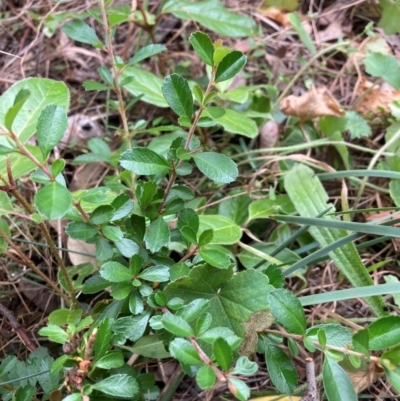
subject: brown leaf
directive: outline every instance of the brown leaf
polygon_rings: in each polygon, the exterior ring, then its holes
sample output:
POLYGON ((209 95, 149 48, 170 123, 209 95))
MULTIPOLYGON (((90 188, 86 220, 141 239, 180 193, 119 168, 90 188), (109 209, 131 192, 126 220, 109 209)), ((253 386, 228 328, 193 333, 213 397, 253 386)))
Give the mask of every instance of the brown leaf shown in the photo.
POLYGON ((260 130, 259 141, 259 147, 262 148, 271 148, 275 146, 279 133, 279 126, 277 122, 273 120, 270 120, 265 123, 260 130))
POLYGON ((318 117, 329 116, 333 116, 340 117, 344 115, 345 111, 341 109, 340 105, 336 100, 329 92, 326 88, 316 88, 312 87, 306 95, 298 96, 290 95, 283 99, 280 107, 281 111, 287 115, 297 117, 304 122, 318 117))
POLYGON ((356 393, 359 393, 371 386, 383 373, 383 369, 379 367, 372 362, 364 369, 358 370, 354 372, 346 371, 349 377, 354 386, 356 393))
POLYGON ((75 239, 68 237, 67 243, 67 247, 69 251, 75 251, 68 253, 71 264, 75 266, 86 263, 91 263, 95 266, 97 266, 97 259, 93 256, 87 256, 95 254, 95 245, 84 242, 85 241, 75 239))

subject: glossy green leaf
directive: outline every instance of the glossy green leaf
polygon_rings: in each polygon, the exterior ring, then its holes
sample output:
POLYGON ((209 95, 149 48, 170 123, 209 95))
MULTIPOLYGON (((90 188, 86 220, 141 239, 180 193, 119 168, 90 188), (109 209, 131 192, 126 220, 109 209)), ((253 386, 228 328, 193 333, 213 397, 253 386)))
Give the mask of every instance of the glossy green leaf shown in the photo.
POLYGON ((223 269, 228 267, 232 262, 228 255, 216 249, 204 249, 204 248, 199 251, 199 255, 208 263, 212 266, 223 269))
POLYGON ((99 275, 95 275, 86 280, 83 286, 82 291, 84 294, 93 294, 99 292, 103 290, 111 285, 111 283, 99 275))
POLYGON ((154 282, 164 282, 168 281, 170 277, 169 272, 169 268, 168 266, 158 265, 154 265, 156 266, 152 266, 148 267, 141 272, 138 276, 138 278, 149 281, 154 282))
POLYGON ((122 240, 124 232, 123 234, 122 230, 119 227, 111 225, 107 225, 103 227, 102 228, 102 232, 106 238, 107 238, 115 242, 118 241, 122 240))
POLYGON ((114 209, 114 213, 110 221, 114 221, 119 220, 129 215, 132 210, 133 210, 134 206, 132 199, 126 194, 120 194, 113 200, 111 205, 114 209))
POLYGON ((246 57, 241 51, 234 50, 225 56, 219 63, 216 71, 215 78, 215 82, 222 82, 234 77, 245 65, 247 61, 246 57))
POLYGON ((162 86, 162 91, 165 98, 167 102, 173 111, 179 116, 184 116, 190 121, 192 117, 193 113, 193 99, 191 91, 187 82, 183 77, 177 74, 171 74, 164 79, 162 86))
POLYGON ((190 337, 194 336, 194 332, 192 328, 182 317, 171 314, 173 313, 164 314, 161 322, 164 328, 171 333, 177 336, 182 337, 190 337))
POLYGON ((236 362, 235 368, 231 372, 232 375, 251 375, 255 374, 258 370, 259 368, 257 363, 255 362, 250 361, 247 356, 240 356, 236 362))
POLYGON ((306 335, 308 339, 318 342, 318 333, 319 329, 323 329, 325 332, 326 340, 326 344, 329 345, 344 348, 352 344, 352 339, 351 332, 346 328, 337 324, 321 324, 310 328, 306 331, 306 335))
POLYGON ((139 254, 140 250, 140 246, 135 242, 131 240, 126 238, 122 238, 122 239, 115 241, 114 240, 114 244, 118 250, 123 256, 127 258, 131 258, 134 255, 139 254))
POLYGON ((124 343, 128 339, 133 342, 137 341, 143 336, 148 324, 150 316, 150 312, 142 312, 144 313, 134 316, 128 316, 117 319, 114 323, 112 329, 114 333, 113 341, 124 343))
POLYGON ((33 386, 28 384, 28 385, 23 386, 19 387, 17 391, 15 392, 15 396, 14 400, 17 401, 31 401, 33 398, 36 392, 36 388, 33 386))
POLYGON ((210 313, 206 313, 202 315, 201 315, 197 321, 196 324, 196 335, 200 336, 201 335, 205 333, 209 328, 212 322, 212 317, 210 313))
POLYGON ((200 298, 196 299, 195 299, 191 302, 178 310, 177 315, 184 319, 185 321, 190 322, 194 320, 202 314, 209 308, 210 304, 208 300, 200 298))
POLYGON ((177 224, 178 228, 181 229, 186 226, 190 227, 193 231, 195 235, 197 234, 199 227, 199 217, 197 213, 192 209, 188 208, 185 208, 179 212, 177 224))
POLYGON ((148 248, 150 252, 154 253, 160 250, 163 246, 167 246, 170 240, 170 233, 169 228, 164 219, 160 216, 150 224, 146 233, 145 238, 146 247, 148 248))
POLYGON ((196 374, 196 381, 198 385, 201 389, 206 389, 210 388, 215 384, 216 380, 216 376, 212 368, 208 365, 202 365, 196 374))
POLYGON ((125 151, 122 153, 119 161, 122 167, 136 174, 143 175, 151 175, 155 174, 166 173, 170 170, 170 166, 168 162, 162 157, 153 151, 149 149, 136 147, 125 151))
POLYGON ((383 366, 386 376, 390 383, 397 392, 400 393, 400 366, 398 366, 393 370, 390 369, 384 366, 383 366))
POLYGON ((72 204, 72 196, 68 189, 63 186, 57 182, 52 182, 39 190, 35 195, 34 199, 34 203, 39 212, 49 220, 54 220, 62 218, 68 211, 72 204))
POLYGON ((259 131, 257 125, 254 120, 245 115, 241 112, 231 109, 225 109, 225 114, 220 117, 214 118, 214 121, 222 125, 225 131, 232 133, 241 135, 250 138, 254 138, 258 136, 259 131))
POLYGON ((139 387, 137 382, 135 378, 126 374, 117 374, 111 376, 96 383, 92 385, 92 388, 111 396, 118 397, 126 399, 134 397, 139 391, 139 387))
POLYGON ((201 363, 201 360, 196 350, 192 344, 188 340, 181 338, 175 338, 170 344, 169 350, 172 356, 178 360, 185 365, 197 365, 201 363))
POLYGON ((193 47, 195 51, 204 62, 209 65, 213 67, 213 61, 214 47, 212 42, 209 36, 202 32, 196 32, 191 34, 189 40, 193 47))
POLYGON ((221 183, 229 183, 235 181, 238 175, 238 170, 236 164, 228 157, 222 154, 213 152, 203 152, 192 155, 195 162, 200 171, 207 177, 214 181, 221 183))
POLYGON ((257 27, 254 21, 249 17, 233 13, 223 6, 220 0, 210 0, 193 2, 185 0, 170 0, 163 6, 162 13, 172 13, 178 18, 186 20, 193 20, 199 23, 205 27, 225 37, 243 37, 252 36, 256 31, 257 27))
POLYGON ((213 346, 213 350, 215 358, 220 368, 226 372, 228 372, 231 366, 232 362, 232 352, 231 348, 224 338, 217 338, 214 343, 213 346))
POLYGON ((152 56, 160 53, 168 49, 166 47, 165 45, 157 44, 151 44, 142 48, 129 60, 128 65, 131 65, 139 62, 148 58, 152 56))
POLYGON ((165 350, 164 342, 156 335, 151 335, 147 336, 143 336, 131 347, 125 347, 135 354, 141 355, 145 357, 158 359, 168 358, 172 356, 165 350))
POLYGON ((98 207, 91 213, 89 220, 90 223, 97 225, 108 223, 114 214, 114 208, 110 205, 102 205, 98 207))
POLYGON ((242 232, 241 228, 231 220, 223 216, 217 215, 199 215, 200 222, 200 226, 199 230, 200 234, 200 239, 203 232, 207 230, 212 230, 212 240, 208 243, 212 244, 216 244, 227 245, 236 243, 241 238, 242 232))
POLYGON ((280 324, 282 324, 289 332, 301 335, 305 334, 306 330, 306 318, 302 307, 298 299, 294 295, 293 293, 285 289, 278 289, 268 294, 268 299, 270 311, 280 324))
POLYGON ((121 351, 115 350, 117 351, 112 351, 105 355, 96 362, 95 365, 96 368, 109 369, 117 368, 122 366, 124 363, 124 359, 122 354, 121 351))
POLYGON ((72 39, 79 42, 89 44, 97 48, 102 48, 103 46, 100 40, 95 32, 91 27, 81 20, 73 20, 66 23, 62 29, 65 34, 72 39))
POLYGON ((95 254, 96 258, 100 261, 104 261, 109 259, 112 257, 113 253, 113 249, 110 243, 111 242, 106 239, 101 237, 102 238, 99 238, 95 245, 95 254))
POLYGON ((228 381, 228 387, 232 394, 241 401, 246 401, 250 396, 250 389, 245 382, 239 379, 235 378, 229 378, 228 381))
POLYGON ((199 236, 198 245, 201 246, 207 245, 208 244, 212 241, 214 233, 212 229, 205 229, 199 236))
POLYGON ((348 376, 341 366, 336 362, 329 358, 325 357, 322 371, 324 388, 329 401, 357 401, 357 395, 354 389, 354 387, 348 376))
POLYGON ((374 350, 380 350, 388 348, 396 345, 400 343, 400 316, 388 316, 379 319, 374 322, 368 327, 369 341, 369 349, 374 350))
POLYGON ((7 111, 5 115, 4 122, 5 127, 11 132, 13 132, 13 123, 16 117, 25 103, 28 99, 30 95, 30 91, 26 89, 21 89, 17 94, 15 97, 13 104, 7 111))
POLYGON ((64 324, 70 323, 74 323, 76 320, 80 320, 81 316, 83 312, 81 309, 74 310, 72 311, 68 309, 58 309, 49 314, 49 318, 48 316, 49 324, 60 326, 64 324))
POLYGON ((55 105, 49 105, 44 108, 41 113, 38 120, 36 134, 38 143, 44 158, 47 158, 49 154, 62 138, 67 127, 68 119, 65 111, 62 107, 55 105))
POLYGON ((110 282, 114 283, 132 280, 132 275, 129 269, 123 265, 119 263, 114 261, 110 261, 102 265, 100 269, 100 274, 102 277, 110 282))
POLYGON ((39 335, 48 337, 50 341, 63 344, 69 341, 70 341, 70 339, 67 333, 60 327, 53 324, 49 324, 49 325, 40 329, 39 331, 39 335))
POLYGON ((367 73, 375 77, 379 77, 391 85, 394 89, 400 89, 400 65, 398 60, 394 56, 381 53, 376 53, 370 52, 367 56, 364 61, 367 73))

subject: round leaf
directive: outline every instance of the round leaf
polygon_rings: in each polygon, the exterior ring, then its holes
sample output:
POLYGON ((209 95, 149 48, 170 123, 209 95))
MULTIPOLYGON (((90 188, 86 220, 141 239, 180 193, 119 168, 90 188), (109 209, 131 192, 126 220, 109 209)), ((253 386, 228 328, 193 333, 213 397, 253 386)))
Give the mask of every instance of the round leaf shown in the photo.
POLYGON ((218 65, 215 77, 215 82, 220 82, 225 81, 233 77, 243 68, 247 61, 246 56, 241 52, 236 50, 229 53, 222 59, 218 65))
POLYGON ((200 388, 202 389, 206 389, 211 387, 215 384, 216 378, 216 376, 212 368, 208 365, 203 365, 198 371, 196 375, 196 381, 200 388))
POLYGON ((176 114, 180 116, 184 116, 191 120, 193 112, 193 99, 191 91, 187 82, 184 78, 177 74, 173 74, 166 77, 163 82, 162 87, 162 91, 165 98, 167 102, 171 108, 176 114))
POLYGON ((229 158, 225 155, 213 152, 203 152, 192 155, 195 162, 200 171, 207 177, 214 181, 221 183, 229 183, 235 181, 238 175, 238 170, 236 164, 229 158))
POLYGON ((57 182, 52 182, 39 190, 36 194, 34 199, 34 203, 40 213, 50 220, 61 219, 68 211, 71 206, 72 202, 72 196, 68 189, 63 186, 57 182))

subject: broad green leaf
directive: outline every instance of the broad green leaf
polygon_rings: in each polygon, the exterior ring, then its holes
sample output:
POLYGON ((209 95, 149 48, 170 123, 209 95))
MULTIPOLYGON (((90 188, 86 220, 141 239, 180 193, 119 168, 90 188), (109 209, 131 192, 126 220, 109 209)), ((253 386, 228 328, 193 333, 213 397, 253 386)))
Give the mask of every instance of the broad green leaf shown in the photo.
POLYGON ((194 320, 202 314, 209 308, 210 304, 208 300, 200 298, 198 298, 178 310, 177 315, 184 319, 185 321, 189 322, 194 320))
POLYGON ((300 15, 298 12, 294 12, 289 14, 288 13, 288 17, 290 22, 294 28, 300 39, 310 52, 311 54, 315 55, 317 52, 316 48, 308 33, 307 32, 304 27, 301 20, 300 15))
POLYGON ((213 61, 214 47, 212 42, 209 36, 202 32, 195 32, 188 38, 193 47, 195 51, 204 62, 209 65, 213 67, 213 61))
POLYGON ((210 0, 193 2, 185 0, 170 0, 163 6, 162 13, 172 13, 178 18, 186 20, 193 20, 199 23, 205 27, 225 37, 246 37, 255 34, 257 27, 254 21, 250 18, 246 16, 233 13, 223 6, 220 0, 210 0))
POLYGON ((162 79, 142 68, 132 67, 126 67, 121 75, 121 79, 133 78, 133 81, 123 86, 132 95, 140 97, 141 100, 147 103, 160 107, 169 107, 163 95, 161 88, 163 83, 162 79))
POLYGON ((168 49, 166 47, 165 45, 157 44, 151 44, 142 48, 129 60, 128 65, 131 65, 139 62, 148 58, 152 56, 160 53, 168 49))
POLYGON ((200 222, 200 226, 199 231, 200 235, 207 230, 213 230, 212 240, 208 243, 213 244, 229 245, 233 244, 240 240, 242 233, 241 228, 231 220, 223 216, 217 215, 199 215, 200 222))
POLYGON ((236 164, 228 157, 222 154, 213 152, 203 152, 192 155, 195 162, 200 171, 207 177, 214 181, 221 183, 229 183, 235 181, 238 175, 238 170, 236 164))
POLYGON ((121 264, 117 262, 113 261, 109 261, 102 265, 100 269, 100 274, 102 277, 110 282, 114 283, 132 280, 132 274, 128 268, 121 264))
POLYGON ((31 401, 36 392, 36 388, 34 386, 30 385, 25 385, 27 386, 19 387, 18 389, 15 393, 15 401, 31 401))
MULTIPOLYGON (((306 217, 313 217, 327 209, 328 197, 318 178, 314 174, 313 170, 303 165, 297 165, 285 175, 285 188, 289 196, 300 215, 306 217)), ((353 243, 348 243, 329 253, 329 255, 342 272, 355 287, 369 286, 374 284, 372 280, 364 266, 358 253, 353 243)), ((309 230, 313 237, 317 240, 322 248, 342 238, 347 236, 347 232, 343 230, 331 229, 321 227, 311 226, 309 230)), ((385 314, 383 309, 384 303, 381 297, 367 297, 366 300, 373 311, 376 315, 381 316, 385 314)), ((323 220, 336 220, 336 217, 330 216, 325 216, 323 220)), ((333 205, 329 204, 333 210, 333 205)))
POLYGON ((62 218, 68 211, 72 204, 72 196, 68 189, 63 186, 57 182, 52 182, 39 190, 35 195, 34 199, 34 203, 39 212, 49 220, 54 220, 62 218))
POLYGON ((233 348, 238 345, 237 339, 238 341, 239 339, 239 343, 241 342, 240 338, 234 334, 234 333, 231 329, 224 327, 218 327, 218 326, 210 329, 203 333, 199 338, 200 339, 205 342, 210 344, 214 344, 215 341, 219 338, 224 338, 231 347, 233 348))
POLYGON ((367 73, 373 76, 381 78, 388 83, 395 89, 400 89, 400 66, 399 62, 395 57, 391 55, 387 55, 380 53, 369 53, 364 61, 367 73))
POLYGON ((242 135, 249 138, 253 138, 257 137, 258 133, 258 129, 257 125, 254 120, 248 117, 241 112, 231 109, 225 109, 225 113, 222 117, 214 118, 214 121, 223 126, 226 131, 232 133, 242 135))
POLYGON ((197 244, 197 237, 195 231, 189 226, 183 226, 183 227, 179 229, 181 236, 188 241, 193 244, 197 244))
POLYGON ((216 376, 212 368, 208 365, 202 365, 196 374, 196 381, 198 385, 201 389, 206 389, 211 387, 215 384, 216 380, 216 376))
POLYGON ((140 338, 132 347, 123 347, 129 350, 133 353, 144 356, 145 357, 157 359, 169 358, 171 356, 167 351, 166 353, 165 347, 163 342, 158 335, 151 335, 145 336, 140 338))
POLYGON ((187 82, 183 77, 177 74, 171 74, 164 79, 162 86, 162 91, 165 98, 167 102, 173 111, 179 116, 184 116, 190 121, 192 117, 193 113, 193 99, 191 91, 187 82))
POLYGON ((126 374, 117 374, 111 376, 92 385, 92 388, 111 396, 123 398, 130 399, 136 395, 139 391, 139 387, 137 382, 135 378, 126 374))
POLYGON ((240 226, 244 224, 248 217, 248 207, 251 202, 250 196, 246 195, 242 195, 240 196, 234 197, 225 200, 220 203, 218 209, 218 214, 226 217, 230 219, 240 226))
POLYGON ((68 119, 65 111, 62 107, 55 105, 49 105, 44 108, 41 113, 38 120, 36 134, 39 146, 45 159, 47 158, 49 154, 62 138, 67 127, 68 119))
POLYGON ((327 357, 325 357, 323 365, 323 381, 325 392, 329 401, 357 401, 357 395, 354 389, 354 387, 351 381, 346 373, 343 369, 338 363, 327 357))
POLYGON ((383 367, 384 369, 388 380, 389 380, 390 383, 397 392, 400 393, 400 366, 395 366, 397 367, 393 370, 390 369, 384 366, 383 367))
POLYGON ((229 378, 228 381, 228 387, 232 394, 241 401, 246 401, 250 396, 250 389, 245 382, 239 379, 235 378, 229 378))
POLYGON ((168 245, 170 240, 170 231, 168 226, 164 220, 160 215, 159 217, 150 224, 146 233, 145 238, 146 246, 150 252, 154 253, 158 251, 163 247, 168 245))
POLYGON ((213 349, 214 355, 219 366, 226 372, 228 372, 231 366, 232 362, 232 352, 231 348, 227 342, 224 338, 217 338, 214 343, 213 345, 213 349))
POLYGON ((106 238, 107 238, 115 242, 118 241, 122 240, 123 236, 123 232, 122 231, 119 227, 110 225, 105 225, 107 226, 102 227, 102 232, 106 238))
POLYGON ((113 299, 119 300, 123 300, 127 298, 130 294, 132 291, 132 283, 128 281, 122 281, 124 282, 115 283, 111 286, 111 290, 110 293, 113 299))
POLYGON ((222 82, 234 77, 245 65, 247 61, 246 55, 239 51, 235 50, 225 56, 219 63, 216 71, 215 78, 215 82, 222 82))
POLYGON ((216 269, 207 265, 200 265, 192 268, 189 275, 167 285, 164 291, 168 301, 176 297, 182 298, 186 304, 198 298, 202 298, 210 301, 210 306, 206 311, 212 315, 212 327, 222 326, 232 329, 238 336, 243 335, 243 326, 239 323, 249 320, 252 314, 261 310, 267 309, 267 293, 273 289, 268 283, 268 278, 264 275, 253 270, 245 271, 232 276, 233 272, 231 267, 227 269, 216 269))
POLYGON ((382 11, 382 16, 379 22, 378 26, 384 30, 387 35, 391 35, 396 33, 400 33, 400 28, 398 22, 400 18, 400 4, 398 1, 386 0, 380 0, 379 5, 382 11))
POLYGON ((134 206, 132 199, 126 194, 121 194, 115 198, 112 202, 112 204, 111 204, 115 211, 110 221, 115 221, 123 218, 129 215, 132 210, 133 210, 134 206))
POLYGON ((194 332, 192 328, 186 320, 179 316, 174 315, 171 313, 164 314, 161 322, 164 328, 171 333, 177 336, 182 337, 190 337, 194 336, 194 332))
POLYGON ((168 281, 170 277, 169 272, 169 268, 168 266, 158 265, 154 265, 156 266, 152 266, 148 267, 141 272, 138 276, 138 278, 149 281, 154 282, 164 282, 168 281))
POLYGON ((93 294, 99 292, 103 290, 111 285, 111 283, 99 275, 95 275, 86 280, 83 286, 82 291, 84 294, 93 294))
POLYGON ((199 217, 197 213, 192 209, 188 208, 185 208, 179 212, 177 224, 178 228, 181 229, 186 226, 188 226, 193 230, 195 235, 197 234, 199 227, 199 217))
POLYGON ((64 324, 70 323, 74 323, 76 320, 80 320, 81 316, 83 312, 81 309, 73 310, 72 311, 68 309, 57 309, 50 314, 48 320, 49 318, 49 324, 60 326, 64 324))
POLYGON ((201 360, 196 350, 192 344, 188 340, 181 338, 175 338, 170 344, 169 350, 172 356, 180 361, 183 365, 197 365, 201 363, 201 360))
POLYGON ((65 34, 72 39, 79 42, 89 44, 97 48, 102 48, 103 46, 95 31, 91 27, 81 20, 74 20, 66 23, 62 29, 65 34))
POLYGON ((123 238, 117 241, 114 241, 114 244, 118 250, 124 257, 129 258, 136 254, 139 254, 140 250, 140 246, 135 242, 131 240, 126 238, 123 238))
POLYGON ((280 324, 282 324, 289 332, 301 335, 305 334, 306 328, 306 318, 302 307, 298 299, 294 295, 293 293, 285 289, 278 289, 268 294, 268 299, 270 311, 280 324))
POLYGON ((114 208, 110 205, 102 205, 94 209, 94 210, 91 214, 89 220, 89 222, 95 225, 99 225, 104 224, 109 222, 114 214, 114 208))
MULTIPOLYGON (((372 131, 370 126, 366 120, 358 113, 354 111, 347 111, 345 117, 344 117, 346 121, 345 130, 349 130, 351 139, 355 139, 364 137, 371 136, 372 131)), ((378 110, 371 110, 371 112, 378 112, 378 110)))
POLYGON ((155 174, 166 173, 170 170, 170 166, 166 159, 165 159, 150 149, 144 148, 135 147, 135 148, 130 149, 123 152, 119 160, 121 166, 130 171, 140 175, 151 175, 155 174))
POLYGON ((272 382, 279 392, 286 394, 292 394, 297 384, 298 374, 294 364, 282 349, 268 341, 264 341, 265 358, 266 358, 268 372, 272 382))
POLYGON ((49 324, 49 325, 39 330, 39 334, 42 336, 45 336, 49 338, 49 340, 54 342, 63 344, 69 341, 70 341, 70 339, 67 333, 60 327, 53 324, 49 324))
POLYGON ((110 369, 117 368, 123 366, 124 362, 124 358, 120 350, 116 350, 110 352, 102 357, 95 363, 95 367, 105 369, 110 369))
POLYGON ((369 349, 374 350, 380 350, 388 348, 396 345, 400 343, 400 316, 388 316, 379 319, 374 322, 368 327, 369 339, 369 349))
POLYGON ((252 362, 245 356, 240 356, 237 361, 235 367, 231 373, 233 375, 251 375, 255 374, 258 370, 259 368, 257 363, 256 362, 252 362))
POLYGON ((128 316, 120 318, 114 323, 112 329, 114 333, 113 341, 117 343, 121 342, 123 344, 128 339, 133 342, 137 341, 142 337, 148 325, 150 314, 149 312, 145 312, 135 316, 128 316))
POLYGON ((249 220, 253 220, 263 218, 270 218, 271 214, 277 213, 277 209, 276 205, 274 201, 270 199, 260 199, 253 201, 249 206, 249 220))
POLYGON ((206 332, 209 328, 212 322, 212 318, 211 314, 207 313, 206 313, 199 317, 199 318, 196 323, 196 335, 199 336, 200 336, 206 332))
POLYGON ((337 324, 321 324, 310 328, 306 331, 306 335, 308 339, 318 342, 318 331, 322 328, 325 332, 326 340, 326 344, 329 345, 344 348, 352 344, 352 339, 351 332, 346 328, 337 324))
POLYGON ((5 126, 11 133, 13 130, 13 123, 16 117, 20 111, 24 104, 26 102, 30 95, 30 91, 26 89, 21 89, 17 94, 14 100, 13 104, 6 113, 5 118, 5 126))
POLYGON ((199 251, 199 255, 208 263, 212 266, 223 269, 228 267, 232 262, 228 255, 218 250, 214 249, 204 249, 204 248, 199 251))

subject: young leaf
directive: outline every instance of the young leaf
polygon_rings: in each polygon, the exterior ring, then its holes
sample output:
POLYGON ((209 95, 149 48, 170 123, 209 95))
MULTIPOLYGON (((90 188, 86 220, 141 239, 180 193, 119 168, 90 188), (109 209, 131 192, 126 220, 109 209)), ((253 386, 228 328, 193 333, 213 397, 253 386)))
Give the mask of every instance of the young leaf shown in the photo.
POLYGON ((149 281, 154 282, 164 282, 168 281, 170 276, 169 273, 169 268, 168 266, 158 265, 154 265, 156 266, 152 266, 148 267, 142 271, 143 272, 138 275, 138 278, 149 281))
POLYGON ((400 366, 398 366, 393 370, 390 369, 384 366, 383 367, 384 369, 388 380, 389 380, 390 383, 397 392, 400 393, 400 366))
POLYGON ((194 336, 194 332, 192 328, 186 320, 179 316, 174 315, 171 313, 167 314, 164 314, 163 318, 162 318, 161 322, 164 328, 171 333, 177 336, 182 337, 190 337, 194 336))
POLYGON ((65 24, 62 30, 66 35, 72 39, 82 43, 90 44, 94 47, 102 49, 103 45, 95 32, 91 27, 81 20, 73 20, 65 24))
POLYGON ((124 362, 124 359, 121 351, 117 350, 113 351, 112 351, 105 355, 101 358, 95 363, 95 367, 105 369, 110 369, 117 368, 123 366, 124 362))
POLYGON ((167 102, 173 111, 179 116, 184 116, 190 120, 191 120, 193 112, 193 99, 191 91, 187 82, 184 78, 177 74, 173 74, 166 77, 163 82, 162 87, 162 91, 165 98, 167 102))
POLYGON ((228 372, 231 366, 232 362, 232 352, 231 348, 227 342, 224 338, 217 338, 214 343, 213 346, 213 350, 216 360, 219 365, 224 371, 228 372))
POLYGON ((129 398, 134 397, 139 391, 139 387, 137 382, 135 378, 126 374, 117 374, 111 376, 92 385, 92 388, 114 397, 129 398))
POLYGON ((49 324, 49 325, 39 330, 39 334, 43 336, 48 336, 49 340, 54 342, 63 344, 69 341, 70 341, 70 339, 67 333, 61 327, 51 324, 49 324))
POLYGON ((224 155, 219 153, 211 152, 203 152, 201 153, 197 153, 192 156, 195 162, 200 171, 207 177, 214 181, 221 183, 229 183, 235 181, 238 175, 238 170, 236 165, 231 159, 224 155))
POLYGON ((209 308, 210 304, 208 300, 200 298, 198 298, 193 300, 193 301, 186 305, 177 312, 177 315, 181 317, 186 321, 189 322, 194 320, 202 314, 209 308))
POLYGON ((215 384, 216 380, 216 376, 212 368, 208 365, 204 365, 197 371, 196 376, 196 381, 198 385, 201 389, 206 389, 211 387, 215 384))
POLYGON ((200 32, 195 32, 188 38, 193 47, 196 52, 203 61, 208 65, 213 66, 213 61, 214 47, 210 38, 207 34, 200 32))
POLYGON ((228 381, 228 387, 231 393, 237 398, 242 401, 246 401, 250 396, 250 390, 246 383, 243 381, 236 378, 229 378, 228 381))
POLYGON ((232 372, 229 372, 233 375, 251 375, 255 374, 258 370, 258 365, 256 362, 252 362, 245 356, 240 356, 236 363, 235 367, 232 372))
POLYGON ((39 117, 37 125, 37 132, 36 132, 38 143, 44 158, 46 159, 51 151, 59 142, 62 138, 67 126, 68 122, 67 116, 65 111, 62 107, 55 105, 49 105, 43 109, 39 117))
POLYGON ((194 232, 196 236, 199 228, 199 217, 197 213, 192 209, 188 208, 184 208, 186 209, 181 210, 178 216, 178 218, 177 225, 179 229, 181 229, 186 226, 190 227, 194 232))
POLYGON ((119 263, 114 261, 110 261, 102 265, 100 269, 100 275, 105 279, 113 283, 121 282, 125 281, 132 280, 132 275, 129 269, 123 265, 119 263))
POLYGON ((227 268, 232 262, 228 255, 216 249, 210 249, 202 249, 199 251, 199 255, 208 263, 212 266, 222 269, 227 268))
POLYGON ((160 216, 155 220, 151 223, 145 236, 146 247, 148 248, 150 252, 154 253, 160 250, 163 246, 167 246, 170 240, 170 231, 164 219, 160 216))
POLYGON ((374 322, 368 327, 369 341, 369 349, 374 350, 380 350, 391 347, 398 344, 400 341, 400 316, 388 316, 379 319, 374 322))
POLYGON ((34 203, 40 213, 48 219, 51 220, 61 219, 68 211, 72 204, 72 196, 68 189, 63 186, 57 182, 52 182, 39 190, 35 195, 34 199, 34 203))
POLYGON ((197 365, 201 363, 201 360, 195 348, 190 342, 185 339, 181 338, 175 338, 170 344, 169 350, 172 356, 180 361, 183 365, 197 365))
POLYGON ((146 46, 141 49, 129 60, 128 65, 132 65, 139 62, 152 56, 160 53, 168 49, 166 47, 165 45, 157 44, 151 44, 146 46))
POLYGON ((168 162, 162 157, 153 151, 149 149, 136 147, 125 151, 122 153, 119 161, 121 166, 130 171, 140 175, 151 175, 155 174, 166 173, 170 170, 170 166, 168 162))
POLYGON ((306 328, 306 319, 303 308, 297 298, 293 294, 293 293, 285 289, 278 289, 268 294, 268 300, 270 309, 273 315, 277 320, 281 324, 290 332, 301 335, 305 334, 306 328))
POLYGON ((351 345, 352 341, 351 332, 346 328, 338 324, 320 324, 308 329, 306 332, 307 339, 318 342, 318 332, 321 328, 325 331, 326 339, 326 344, 331 346, 342 347, 344 348, 351 345))
POLYGON ((245 65, 247 61, 246 56, 242 52, 235 50, 226 55, 220 62, 218 65, 215 76, 215 82, 220 82, 225 81, 235 76, 245 65))
POLYGON ((123 236, 123 234, 122 230, 118 227, 110 225, 105 225, 107 226, 102 227, 102 231, 105 237, 115 242, 118 241, 122 240, 123 236))
POLYGON ((212 241, 214 233, 215 232, 211 229, 206 229, 200 234, 198 244, 199 246, 203 246, 208 244, 212 241))
POLYGON ((348 376, 341 366, 330 358, 325 357, 322 374, 323 378, 324 389, 329 401, 357 401, 357 395, 355 391, 352 383, 348 376))

